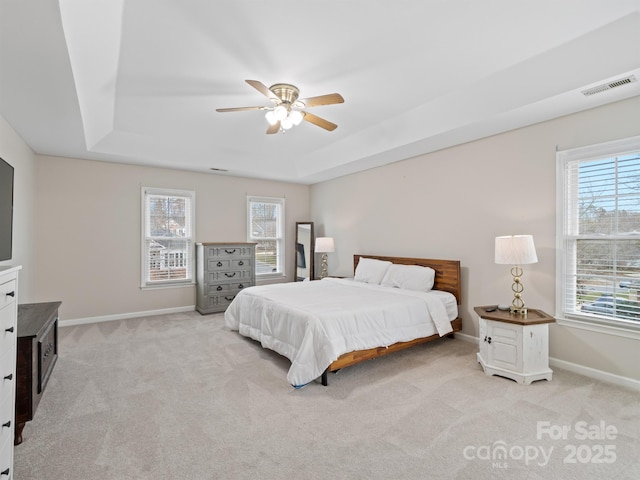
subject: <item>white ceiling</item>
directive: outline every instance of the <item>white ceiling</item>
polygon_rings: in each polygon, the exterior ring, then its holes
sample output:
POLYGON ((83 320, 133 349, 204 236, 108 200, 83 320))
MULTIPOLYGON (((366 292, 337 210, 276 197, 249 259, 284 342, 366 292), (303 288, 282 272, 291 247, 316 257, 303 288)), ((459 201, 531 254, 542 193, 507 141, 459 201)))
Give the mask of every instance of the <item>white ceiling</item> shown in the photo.
POLYGON ((640 94, 640 0, 287 0, 251 0, 1 0, 0 5, 0 113, 36 153, 207 172, 212 168, 228 169, 228 174, 309 184, 399 160, 640 94), (285 134, 265 135, 267 124, 262 111, 216 113, 215 108, 272 104, 244 81, 248 78, 267 84, 292 83, 301 89, 301 98, 338 92, 346 99, 344 104, 315 107, 309 111, 339 125, 332 133, 305 122, 285 134), (634 73, 638 81, 587 98, 580 91, 634 73))

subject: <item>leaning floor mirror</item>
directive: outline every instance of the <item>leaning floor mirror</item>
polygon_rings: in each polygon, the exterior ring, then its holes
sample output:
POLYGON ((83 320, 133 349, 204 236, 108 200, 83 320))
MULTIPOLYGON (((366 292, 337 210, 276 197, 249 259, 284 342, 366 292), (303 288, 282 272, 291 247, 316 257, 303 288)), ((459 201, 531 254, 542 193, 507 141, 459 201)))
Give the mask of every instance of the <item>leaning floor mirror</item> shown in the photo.
POLYGON ((314 226, 313 222, 296 222, 296 238, 295 249, 296 281, 313 280, 314 268, 314 226))

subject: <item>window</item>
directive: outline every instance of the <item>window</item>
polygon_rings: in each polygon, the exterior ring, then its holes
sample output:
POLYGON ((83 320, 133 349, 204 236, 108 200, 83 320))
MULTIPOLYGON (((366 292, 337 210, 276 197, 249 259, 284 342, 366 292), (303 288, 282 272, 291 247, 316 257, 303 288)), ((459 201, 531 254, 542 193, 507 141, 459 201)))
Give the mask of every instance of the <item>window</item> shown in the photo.
POLYGON ((248 241, 257 243, 256 250, 256 276, 263 276, 274 275, 283 276, 285 271, 284 258, 284 198, 248 197, 248 241))
POLYGON ((565 151, 558 153, 558 200, 560 210, 558 216, 558 257, 557 270, 558 304, 557 313, 564 319, 572 319, 597 325, 618 327, 627 330, 640 330, 640 136, 630 139, 565 151))
POLYGON ((181 284, 191 284, 194 280, 194 234, 195 192, 189 191, 149 188, 143 187, 142 192, 142 287, 159 286, 181 284))

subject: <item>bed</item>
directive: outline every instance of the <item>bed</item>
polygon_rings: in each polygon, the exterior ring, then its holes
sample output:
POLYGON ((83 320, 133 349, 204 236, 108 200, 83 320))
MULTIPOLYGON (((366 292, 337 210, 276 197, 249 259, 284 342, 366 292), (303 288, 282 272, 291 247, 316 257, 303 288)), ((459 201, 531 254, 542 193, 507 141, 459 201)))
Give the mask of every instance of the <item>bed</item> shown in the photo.
POLYGON ((297 389, 321 377, 322 385, 327 385, 327 373, 445 336, 451 337, 457 331, 461 330, 461 319, 457 316, 461 295, 459 261, 367 255, 354 255, 354 278, 326 278, 321 280, 249 287, 239 292, 225 312, 225 322, 227 327, 288 358, 292 362, 286 378, 297 389))

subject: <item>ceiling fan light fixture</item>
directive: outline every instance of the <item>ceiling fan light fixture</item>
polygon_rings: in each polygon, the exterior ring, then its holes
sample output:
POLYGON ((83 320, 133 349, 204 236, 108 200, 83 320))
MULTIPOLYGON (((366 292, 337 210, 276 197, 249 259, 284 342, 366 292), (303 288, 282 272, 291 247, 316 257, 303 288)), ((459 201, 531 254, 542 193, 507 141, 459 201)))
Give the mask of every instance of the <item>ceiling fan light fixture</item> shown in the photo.
POLYGON ((303 113, 300 111, 296 110, 292 110, 289 115, 287 119, 291 121, 291 123, 295 126, 299 125, 303 119, 303 113))
POLYGON ((278 121, 282 121, 286 119, 288 114, 288 109, 283 105, 278 105, 274 110, 274 115, 277 120, 278 121))
POLYGON ((288 117, 281 121, 281 126, 283 130, 287 130, 293 127, 294 125, 294 123, 292 121, 291 116, 288 116, 288 117))
POLYGON ((269 110, 265 115, 265 117, 269 124, 273 126, 274 125, 278 122, 278 119, 277 119, 273 110, 269 110))
POLYGON ((266 111, 265 118, 270 125, 265 134, 274 134, 278 132, 284 132, 289 129, 300 124, 303 120, 329 131, 335 130, 337 125, 302 109, 311 107, 344 103, 344 99, 339 93, 335 93, 299 99, 299 91, 296 86, 283 83, 275 84, 268 88, 261 82, 256 80, 244 80, 251 86, 273 102, 273 107, 257 106, 222 108, 216 108, 217 112, 236 112, 254 110, 266 111))

